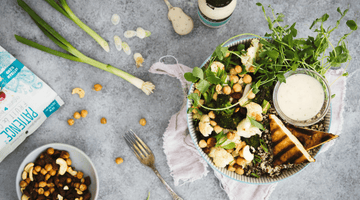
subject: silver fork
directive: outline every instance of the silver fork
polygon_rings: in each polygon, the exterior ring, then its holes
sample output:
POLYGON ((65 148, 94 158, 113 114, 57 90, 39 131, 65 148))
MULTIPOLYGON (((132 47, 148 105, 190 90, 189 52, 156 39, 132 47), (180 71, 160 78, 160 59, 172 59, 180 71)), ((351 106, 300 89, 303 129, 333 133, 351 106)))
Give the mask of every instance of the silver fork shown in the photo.
POLYGON ((126 132, 124 137, 128 146, 133 150, 133 152, 142 164, 147 166, 151 168, 165 186, 168 191, 171 195, 174 200, 184 200, 176 194, 173 190, 165 181, 161 176, 157 169, 156 168, 154 162, 155 162, 155 158, 151 150, 135 133, 131 130, 127 133, 126 132))

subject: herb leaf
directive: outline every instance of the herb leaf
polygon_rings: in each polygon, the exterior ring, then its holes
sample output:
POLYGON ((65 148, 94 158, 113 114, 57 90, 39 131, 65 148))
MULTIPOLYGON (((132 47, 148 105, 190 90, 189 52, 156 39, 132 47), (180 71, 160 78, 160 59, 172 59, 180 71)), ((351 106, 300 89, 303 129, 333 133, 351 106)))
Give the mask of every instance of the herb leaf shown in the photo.
POLYGON ((192 72, 188 72, 184 74, 184 77, 187 81, 195 83, 198 81, 198 78, 194 76, 192 72))
POLYGON ((210 86, 210 83, 206 80, 200 80, 197 86, 196 87, 202 94, 206 92, 210 86))
POLYGON ((262 124, 258 122, 253 118, 249 116, 247 116, 250 121, 251 125, 252 125, 260 129, 261 130, 265 130, 262 124))
POLYGON ((229 144, 222 146, 221 147, 225 149, 232 149, 236 147, 234 146, 236 146, 234 142, 230 142, 229 144))

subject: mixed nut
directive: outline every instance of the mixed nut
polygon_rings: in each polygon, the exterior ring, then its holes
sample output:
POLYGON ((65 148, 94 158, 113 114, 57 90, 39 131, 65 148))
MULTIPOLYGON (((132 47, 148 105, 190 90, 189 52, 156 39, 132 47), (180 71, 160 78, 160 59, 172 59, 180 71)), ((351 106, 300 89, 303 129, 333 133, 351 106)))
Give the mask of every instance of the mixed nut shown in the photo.
POLYGON ((47 150, 40 154, 40 156, 36 159, 34 163, 28 163, 25 167, 22 173, 22 180, 19 184, 21 189, 22 194, 21 200, 33 200, 37 199, 46 200, 53 200, 57 199, 62 200, 88 200, 91 198, 91 194, 88 188, 91 183, 90 176, 84 177, 83 172, 74 170, 75 168, 71 166, 72 162, 69 154, 67 151, 57 150, 49 147, 47 150))

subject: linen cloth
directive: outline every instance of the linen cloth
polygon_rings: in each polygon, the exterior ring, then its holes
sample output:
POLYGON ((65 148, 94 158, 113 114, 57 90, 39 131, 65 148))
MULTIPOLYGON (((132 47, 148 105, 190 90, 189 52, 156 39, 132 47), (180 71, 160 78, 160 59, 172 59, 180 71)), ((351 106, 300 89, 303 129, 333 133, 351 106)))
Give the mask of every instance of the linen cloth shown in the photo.
MULTIPOLYGON (((172 177, 173 177, 175 186, 176 186, 197 180, 207 175, 208 171, 206 162, 198 152, 188 132, 187 126, 186 105, 186 96, 191 83, 185 80, 184 75, 187 71, 191 73, 192 69, 184 65, 178 63, 175 57, 171 56, 176 60, 177 64, 166 64, 160 61, 163 57, 158 62, 153 64, 149 70, 149 72, 159 74, 165 74, 180 80, 184 93, 184 99, 183 104, 179 112, 173 115, 169 121, 169 124, 163 136, 163 146, 172 177)), ((214 171, 216 177, 220 180, 221 186, 228 196, 230 200, 242 199, 243 200, 265 200, 269 198, 277 183, 262 185, 255 185, 238 182, 224 176, 218 172, 214 171)), ((332 101, 332 118, 330 132, 336 134, 340 134, 341 132, 343 117, 342 119, 343 102, 345 95, 345 86, 346 82, 345 77, 340 77, 337 81, 331 88, 332 94, 336 94, 336 97, 332 101)), ((325 76, 330 84, 342 74, 342 69, 338 70, 331 70, 325 76)), ((326 151, 330 146, 334 144, 335 140, 333 140, 323 146, 320 153, 326 151)))

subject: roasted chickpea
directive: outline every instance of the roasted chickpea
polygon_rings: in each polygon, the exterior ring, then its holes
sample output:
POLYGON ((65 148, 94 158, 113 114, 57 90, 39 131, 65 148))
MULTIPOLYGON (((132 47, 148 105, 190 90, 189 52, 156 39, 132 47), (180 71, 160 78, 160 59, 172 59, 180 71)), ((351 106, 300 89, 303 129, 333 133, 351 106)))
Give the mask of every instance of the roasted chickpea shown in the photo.
POLYGON ((80 113, 79 112, 75 112, 73 115, 74 118, 76 119, 80 119, 81 117, 80 113))
POLYGON ((82 173, 84 172, 79 171, 76 176, 78 179, 82 179, 84 174, 82 173))
POLYGON ((194 92, 195 93, 199 95, 199 97, 201 93, 200 92, 198 89, 195 89, 194 92))
POLYGON ((224 94, 229 95, 231 92, 231 90, 230 86, 225 86, 223 89, 224 94))
POLYGON ((207 142, 204 140, 200 140, 199 143, 200 148, 204 148, 207 147, 207 142))
POLYGON ((74 119, 68 119, 68 121, 67 121, 70 126, 71 126, 75 123, 74 119))
POLYGON ((242 168, 238 168, 235 170, 235 174, 236 173, 240 175, 244 174, 244 170, 242 168))
POLYGON ((238 65, 236 67, 235 65, 235 70, 237 73, 241 73, 242 71, 242 67, 238 65))
POLYGON ((102 85, 98 84, 95 84, 93 89, 96 91, 100 91, 102 89, 102 85))
POLYGON ((36 172, 40 172, 41 170, 41 166, 37 166, 34 168, 36 172))
POLYGON ((243 78, 243 82, 246 84, 248 84, 252 82, 252 77, 250 75, 246 74, 245 74, 243 78))
POLYGON ((231 132, 228 132, 227 135, 227 139, 231 140, 235 138, 235 133, 231 132))
POLYGON ((237 73, 234 68, 231 68, 230 71, 230 75, 236 75, 237 73))
POLYGON ((123 163, 123 158, 119 157, 118 156, 115 160, 116 164, 120 164, 123 163))
POLYGON ((212 148, 210 147, 214 147, 216 143, 216 139, 212 137, 210 137, 209 139, 208 137, 207 143, 207 147, 212 148))
POLYGON ((54 153, 54 149, 52 148, 48 148, 47 151, 48 154, 51 155, 54 153))
POLYGON ((107 122, 106 118, 102 117, 104 118, 101 118, 100 122, 102 123, 100 124, 106 124, 107 122))
POLYGON ((139 124, 143 126, 145 126, 147 122, 145 118, 141 118, 143 119, 140 119, 139 124))
POLYGON ((225 56, 226 58, 230 56, 230 52, 226 52, 225 56))
POLYGON ((208 114, 208 116, 212 119, 216 118, 215 117, 215 115, 213 111, 210 111, 208 114))
POLYGON ((48 171, 52 170, 53 166, 52 168, 52 164, 46 164, 45 166, 45 170, 48 171))
POLYGON ((234 92, 241 92, 242 90, 242 88, 240 84, 238 83, 237 83, 233 85, 233 88, 234 92))
POLYGON ((236 75, 231 75, 229 79, 230 81, 234 83, 238 83, 239 79, 240 78, 236 75))
POLYGON ((39 196, 40 195, 44 194, 44 189, 43 188, 39 188, 38 191, 39 196))
POLYGON ((81 110, 81 117, 85 118, 87 116, 88 112, 87 110, 81 110))
POLYGON ((44 192, 44 196, 48 197, 50 195, 50 191, 49 190, 44 192))
POLYGON ((236 165, 237 164, 241 166, 245 165, 246 164, 246 160, 245 159, 241 157, 237 157, 236 161, 236 165))
POLYGON ((247 95, 248 99, 254 99, 256 95, 251 91, 253 90, 251 90, 248 95, 248 97, 247 95))
POLYGON ((214 128, 214 131, 217 133, 219 133, 224 129, 222 128, 218 125, 217 124, 214 128))
POLYGON ((210 123, 211 126, 216 126, 217 124, 215 121, 211 120, 210 123))
POLYGON ((236 169, 231 165, 229 165, 228 168, 228 170, 234 172, 236 169))

